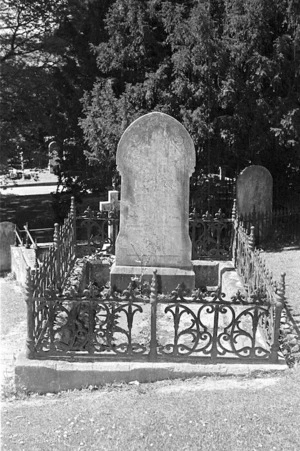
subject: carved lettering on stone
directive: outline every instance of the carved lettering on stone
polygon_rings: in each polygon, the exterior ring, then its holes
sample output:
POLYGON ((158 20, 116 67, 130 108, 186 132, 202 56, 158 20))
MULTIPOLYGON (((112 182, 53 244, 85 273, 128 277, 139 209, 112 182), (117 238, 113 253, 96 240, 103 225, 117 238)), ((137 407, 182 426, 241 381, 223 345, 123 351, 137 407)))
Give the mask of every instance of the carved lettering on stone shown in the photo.
POLYGON ((168 115, 154 112, 143 116, 130 125, 121 138, 117 152, 117 167, 121 175, 121 205, 120 230, 116 245, 116 265, 131 266, 146 265, 144 266, 191 268, 191 244, 188 232, 189 198, 189 179, 195 167, 195 152, 193 143, 186 129, 177 121, 168 115))

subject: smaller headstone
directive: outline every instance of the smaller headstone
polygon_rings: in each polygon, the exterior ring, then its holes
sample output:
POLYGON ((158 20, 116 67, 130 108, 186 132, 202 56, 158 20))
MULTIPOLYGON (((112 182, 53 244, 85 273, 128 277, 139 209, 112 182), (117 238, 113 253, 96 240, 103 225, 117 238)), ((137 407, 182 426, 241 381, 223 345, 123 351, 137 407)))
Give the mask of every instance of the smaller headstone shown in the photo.
POLYGON ((7 272, 11 271, 11 245, 15 245, 15 224, 7 221, 0 223, 0 272, 7 272))
POLYGON ((51 141, 48 146, 49 160, 49 169, 50 173, 53 173, 55 169, 59 164, 59 147, 56 141, 51 141))
MULTIPOLYGON (((107 211, 108 213, 109 214, 114 213, 120 210, 120 202, 118 198, 120 193, 116 190, 110 190, 108 194, 108 201, 101 201, 99 207, 100 211, 107 211)), ((114 240, 115 239, 114 234, 114 225, 109 223, 108 228, 108 238, 112 240, 114 240)))
POLYGON ((273 181, 272 176, 268 170, 265 167, 257 165, 252 165, 243 170, 238 177, 237 182, 237 207, 238 215, 244 218, 249 218, 252 216, 257 218, 256 224, 254 224, 256 236, 262 239, 266 237, 269 231, 272 214, 273 192, 273 181))

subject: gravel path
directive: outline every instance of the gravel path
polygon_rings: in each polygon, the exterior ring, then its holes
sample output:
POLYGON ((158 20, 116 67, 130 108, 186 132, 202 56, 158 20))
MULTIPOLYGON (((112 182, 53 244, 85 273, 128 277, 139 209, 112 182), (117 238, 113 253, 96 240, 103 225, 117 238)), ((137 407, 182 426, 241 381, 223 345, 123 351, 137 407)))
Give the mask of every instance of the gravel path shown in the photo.
POLYGON ((1 337, 0 358, 0 378, 1 386, 6 380, 13 378, 14 361, 19 352, 25 349, 26 327, 26 304, 24 298, 24 292, 20 285, 15 281, 8 278, 0 278, 0 294, 1 316, 1 337))

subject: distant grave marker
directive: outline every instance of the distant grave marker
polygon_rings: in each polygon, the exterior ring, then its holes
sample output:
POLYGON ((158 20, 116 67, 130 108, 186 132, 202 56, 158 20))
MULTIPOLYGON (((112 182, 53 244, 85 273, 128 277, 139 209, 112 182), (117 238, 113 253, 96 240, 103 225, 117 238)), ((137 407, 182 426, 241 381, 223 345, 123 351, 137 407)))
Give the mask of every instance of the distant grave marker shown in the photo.
POLYGON ((158 269, 158 280, 162 291, 169 291, 183 281, 188 288, 193 288, 195 278, 191 261, 191 243, 188 232, 189 218, 189 179, 195 167, 195 152, 192 140, 186 129, 175 119, 163 113, 153 112, 139 118, 130 125, 121 137, 117 151, 117 167, 121 175, 120 231, 116 243, 116 262, 111 271, 111 284, 113 288, 122 289, 127 287, 133 276, 141 277, 145 280, 151 280, 153 269, 158 269))
POLYGON ((238 177, 237 182, 237 208, 239 216, 242 216, 248 218, 253 214, 270 219, 262 221, 258 224, 253 224, 256 228, 256 233, 259 237, 261 239, 266 237, 269 231, 272 212, 273 196, 273 179, 271 174, 265 167, 257 165, 252 165, 243 170, 238 177))
POLYGON ((15 225, 11 222, 6 221, 0 223, 0 272, 9 272, 11 269, 11 251, 10 246, 15 244, 15 225))
MULTIPOLYGON (((101 201, 99 207, 100 211, 107 211, 108 213, 108 218, 110 214, 110 213, 114 213, 120 210, 119 192, 116 190, 112 190, 108 192, 108 201, 101 201)), ((108 238, 112 240, 114 239, 114 225, 109 223, 108 228, 108 238)))
POLYGON ((51 141, 48 146, 49 160, 49 170, 52 174, 59 164, 59 147, 56 141, 51 141))

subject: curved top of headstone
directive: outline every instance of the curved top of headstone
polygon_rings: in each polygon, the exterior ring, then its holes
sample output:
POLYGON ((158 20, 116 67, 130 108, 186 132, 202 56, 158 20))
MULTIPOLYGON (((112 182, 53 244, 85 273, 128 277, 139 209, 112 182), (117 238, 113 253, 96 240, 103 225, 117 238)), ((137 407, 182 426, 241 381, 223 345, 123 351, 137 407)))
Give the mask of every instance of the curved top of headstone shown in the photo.
POLYGON ((117 168, 121 174, 128 167, 134 167, 136 159, 147 158, 147 153, 153 151, 153 148, 157 148, 158 152, 171 153, 174 161, 179 163, 186 172, 190 175, 193 173, 196 161, 194 144, 188 132, 182 124, 172 117, 164 113, 158 112, 151 112, 137 119, 126 129, 121 138, 118 145, 116 158, 117 168))
POLYGON ((15 223, 14 223, 10 221, 2 221, 4 222, 0 222, 0 225, 3 227, 14 227, 16 226, 15 223))
POLYGON ((259 165, 253 165, 246 167, 239 175, 237 180, 239 180, 240 178, 244 178, 251 177, 253 173, 256 177, 260 175, 266 178, 268 177, 271 181, 273 180, 272 176, 268 169, 263 166, 259 165))
POLYGON ((55 141, 51 141, 48 146, 48 150, 51 152, 56 151, 60 150, 59 149, 58 143, 55 141))
POLYGON ((271 174, 265 166, 255 165, 251 165, 243 170, 237 178, 237 207, 240 214, 251 214, 254 208, 258 212, 272 211, 273 179, 271 174))

